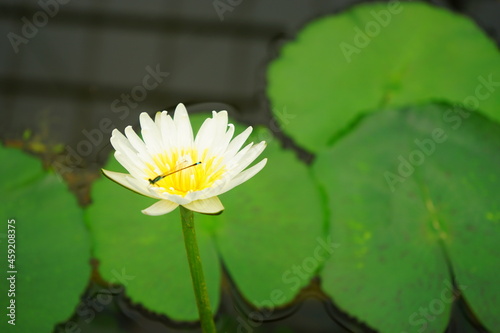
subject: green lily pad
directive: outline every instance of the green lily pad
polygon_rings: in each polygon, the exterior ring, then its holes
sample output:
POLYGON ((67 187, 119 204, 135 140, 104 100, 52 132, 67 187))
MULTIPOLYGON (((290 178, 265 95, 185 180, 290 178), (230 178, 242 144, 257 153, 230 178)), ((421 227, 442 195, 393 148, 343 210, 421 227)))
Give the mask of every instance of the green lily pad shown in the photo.
POLYGON ((306 26, 298 35, 296 40, 285 45, 279 57, 271 63, 268 72, 268 93, 274 112, 284 131, 305 148, 316 153, 329 145, 364 113, 386 107, 395 107, 436 100, 464 104, 471 109, 479 109, 494 120, 500 121, 500 56, 496 47, 470 19, 420 2, 410 3, 397 1, 383 4, 366 4, 357 6, 341 14, 318 19, 306 26))
POLYGON ((326 263, 321 274, 324 289, 340 307, 375 329, 385 332, 443 332, 448 322, 453 299, 450 268, 454 272, 457 285, 477 318, 488 328, 493 330, 499 327, 500 289, 498 282, 498 255, 500 248, 497 237, 500 231, 500 126, 479 115, 443 105, 424 105, 401 110, 386 110, 366 117, 359 126, 330 149, 319 154, 312 169, 328 196, 331 238, 341 245, 326 263))
POLYGON ((2 281, 15 274, 15 292, 9 296, 6 288, 2 291, 1 296, 4 312, 0 328, 1 332, 52 332, 56 324, 69 320, 80 301, 80 296, 84 291, 90 276, 90 242, 87 231, 83 223, 82 212, 73 196, 67 189, 64 183, 54 175, 43 171, 39 161, 17 150, 1 147, 0 154, 2 162, 0 193, 2 200, 0 211, 3 223, 0 235, 1 253, 5 254, 5 264, 2 270, 2 281), (7 263, 8 241, 15 233, 15 261, 7 263), (8 323, 5 307, 9 306, 11 300, 15 300, 15 326, 8 323), (8 273, 13 270, 18 273, 8 273))
MULTIPOLYGON (((220 197, 226 209, 223 214, 215 218, 214 235, 218 249, 229 273, 244 297, 255 306, 273 309, 291 301, 302 287, 306 286, 335 246, 325 235, 324 229, 325 219, 320 194, 310 175, 308 168, 296 158, 293 152, 283 150, 277 141, 272 138, 269 131, 261 128, 248 140, 254 142, 265 140, 269 143, 262 156, 269 158, 266 167, 249 181, 220 197)), ((211 217, 203 216, 202 221, 207 220, 211 217)))
MULTIPOLYGON (((290 301, 317 271, 323 260, 329 254, 322 248, 328 246, 328 239, 317 240, 323 233, 324 218, 320 204, 320 197, 306 167, 290 152, 283 151, 267 130, 258 130, 248 141, 271 140, 262 157, 269 157, 268 165, 255 177, 220 197, 226 209, 218 216, 195 214, 195 220, 202 259, 213 311, 217 310, 220 290, 220 255, 228 271, 245 298, 257 306, 272 308, 290 301)), ((112 278, 111 270, 124 268, 131 277, 126 283, 126 292, 133 300, 153 311, 164 314, 176 320, 194 320, 198 318, 183 242, 178 209, 166 215, 155 217, 141 215, 141 210, 153 203, 153 199, 140 196, 124 189, 107 179, 99 179, 92 190, 93 204, 89 207, 87 216, 95 242, 95 253, 100 262, 100 270, 105 279, 112 278)), ((125 171, 113 160, 104 168, 115 171, 125 171)), ((207 116, 195 115, 191 117, 193 124, 200 124, 207 116)), ((236 125, 236 134, 241 133, 244 128, 236 125)))

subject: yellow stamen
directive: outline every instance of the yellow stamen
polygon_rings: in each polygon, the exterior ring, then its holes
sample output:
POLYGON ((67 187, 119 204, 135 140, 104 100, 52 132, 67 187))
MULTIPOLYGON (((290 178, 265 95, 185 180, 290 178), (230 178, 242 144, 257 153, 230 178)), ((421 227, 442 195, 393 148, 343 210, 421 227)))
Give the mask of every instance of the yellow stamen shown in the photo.
POLYGON ((223 158, 218 156, 210 156, 207 149, 201 153, 194 149, 189 149, 183 149, 175 150, 159 154, 153 157, 154 164, 149 164, 146 173, 149 177, 147 178, 150 184, 157 186, 168 193, 184 196, 190 192, 199 191, 210 187, 225 174, 226 169, 223 163, 223 158), (192 163, 192 161, 202 161, 202 163, 192 163))

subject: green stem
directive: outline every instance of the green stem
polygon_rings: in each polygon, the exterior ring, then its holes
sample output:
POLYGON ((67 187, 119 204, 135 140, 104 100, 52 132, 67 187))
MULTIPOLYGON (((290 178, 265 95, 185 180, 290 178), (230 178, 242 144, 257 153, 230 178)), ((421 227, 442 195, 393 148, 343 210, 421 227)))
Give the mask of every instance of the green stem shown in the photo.
POLYGON ((184 239, 194 290, 203 333, 216 333, 216 331, 209 300, 206 283, 204 277, 201 260, 197 243, 193 216, 193 212, 190 210, 180 206, 182 228, 183 228, 184 239))

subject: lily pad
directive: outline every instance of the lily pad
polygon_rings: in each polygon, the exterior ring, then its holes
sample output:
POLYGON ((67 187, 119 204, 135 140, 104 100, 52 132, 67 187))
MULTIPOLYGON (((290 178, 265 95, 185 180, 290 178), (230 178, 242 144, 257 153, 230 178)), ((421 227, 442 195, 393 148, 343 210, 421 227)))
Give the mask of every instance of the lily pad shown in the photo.
POLYGON ((0 236, 1 252, 5 254, 5 264, 2 270, 2 281, 14 276, 10 281, 14 281, 15 289, 9 297, 6 288, 2 292, 1 297, 4 313, 0 328, 1 332, 52 332, 56 324, 69 320, 80 302, 80 296, 84 291, 90 276, 90 240, 83 222, 82 211, 78 206, 76 200, 63 183, 56 175, 43 171, 39 161, 17 150, 1 147, 0 154, 2 162, 0 193, 2 200, 0 212, 3 221, 0 236), (8 242, 12 237, 6 235, 15 235, 15 252, 15 260, 7 264, 8 242), (5 316, 5 307, 9 306, 12 300, 15 300, 15 326, 8 323, 9 318, 5 316))
POLYGON ((497 237, 500 231, 500 126, 477 114, 443 105, 422 105, 400 110, 385 110, 366 117, 359 126, 328 150, 319 154, 312 169, 328 196, 331 238, 341 245, 326 263, 321 274, 324 289, 340 307, 375 329, 385 332, 443 332, 448 323, 451 306, 455 298, 451 284, 453 273, 457 285, 475 316, 492 331, 499 327, 500 289, 498 282, 498 255, 500 248, 497 237))
POLYGON ((462 104, 471 109, 479 109, 495 121, 500 121, 500 57, 496 45, 468 18, 419 2, 404 2, 392 1, 388 3, 359 5, 341 14, 318 19, 307 25, 298 35, 296 39, 284 46, 279 57, 271 63, 268 72, 268 93, 274 112, 284 131, 305 148, 316 153, 325 148, 337 138, 364 113, 386 107, 395 107, 436 100, 462 104), (284 109, 289 117, 281 116, 284 109))
MULTIPOLYGON (((262 156, 269 158, 266 167, 248 182, 221 196, 226 209, 223 214, 215 218, 214 235, 218 249, 229 273, 244 297, 255 306, 273 309, 291 301, 302 287, 306 286, 336 245, 331 242, 324 232, 325 218, 319 192, 310 175, 308 168, 296 158, 293 152, 283 150, 277 141, 272 138, 269 131, 261 128, 248 140, 253 141, 268 140, 268 145, 262 156)), ((200 219, 204 222, 211 217, 204 216, 200 219)))
MULTIPOLYGON (((225 209, 220 216, 195 215, 200 250, 213 310, 217 310, 219 299, 221 270, 219 260, 220 256, 234 281, 246 299, 257 306, 272 308, 290 301, 315 273, 321 264, 317 259, 307 259, 315 256, 315 249, 325 259, 328 254, 320 246, 327 243, 328 239, 317 240, 323 233, 324 218, 320 204, 320 197, 306 167, 292 153, 282 150, 267 130, 258 130, 248 141, 271 140, 263 154, 269 160, 264 170, 248 181, 220 197, 225 209), (298 274, 295 270, 300 269, 300 278, 298 274), (301 268, 305 261, 306 268, 301 268)), ((152 204, 152 199, 141 196, 121 188, 107 179, 99 179, 92 190, 93 204, 89 207, 87 216, 95 242, 95 254, 100 261, 100 273, 107 279, 112 278, 111 270, 124 268, 131 277, 126 286, 126 291, 133 301, 140 303, 152 311, 164 314, 176 320, 194 320, 198 318, 182 237, 179 210, 157 217, 143 216, 141 210, 152 204)), ((113 160, 104 168, 115 171, 124 170, 113 160)), ((192 123, 201 124, 206 115, 193 115, 192 123)), ((245 128, 237 125, 235 133, 239 133, 245 128)))

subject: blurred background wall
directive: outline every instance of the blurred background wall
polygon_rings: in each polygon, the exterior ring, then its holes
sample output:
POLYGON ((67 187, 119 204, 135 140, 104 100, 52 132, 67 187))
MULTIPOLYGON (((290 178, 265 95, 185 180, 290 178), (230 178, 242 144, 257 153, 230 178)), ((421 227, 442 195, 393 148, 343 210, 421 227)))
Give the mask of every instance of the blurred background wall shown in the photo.
MULTIPOLYGON (((0 4, 0 28, 3 36, 0 52, 0 139, 5 140, 21 139, 26 132, 48 144, 62 144, 67 150, 77 152, 69 160, 77 165, 86 165, 103 160, 109 151, 107 134, 114 127, 120 128, 137 122, 137 114, 143 111, 170 110, 178 103, 193 104, 205 103, 189 110, 229 109, 234 117, 248 123, 263 123, 271 116, 265 94, 266 81, 265 72, 267 63, 276 56, 281 43, 294 37, 298 29, 314 18, 338 12, 362 1, 354 0, 313 1, 301 0, 250 1, 244 0, 132 1, 2 0, 0 4)), ((493 0, 433 0, 428 2, 471 16, 498 44, 500 39, 500 2, 493 0)))

